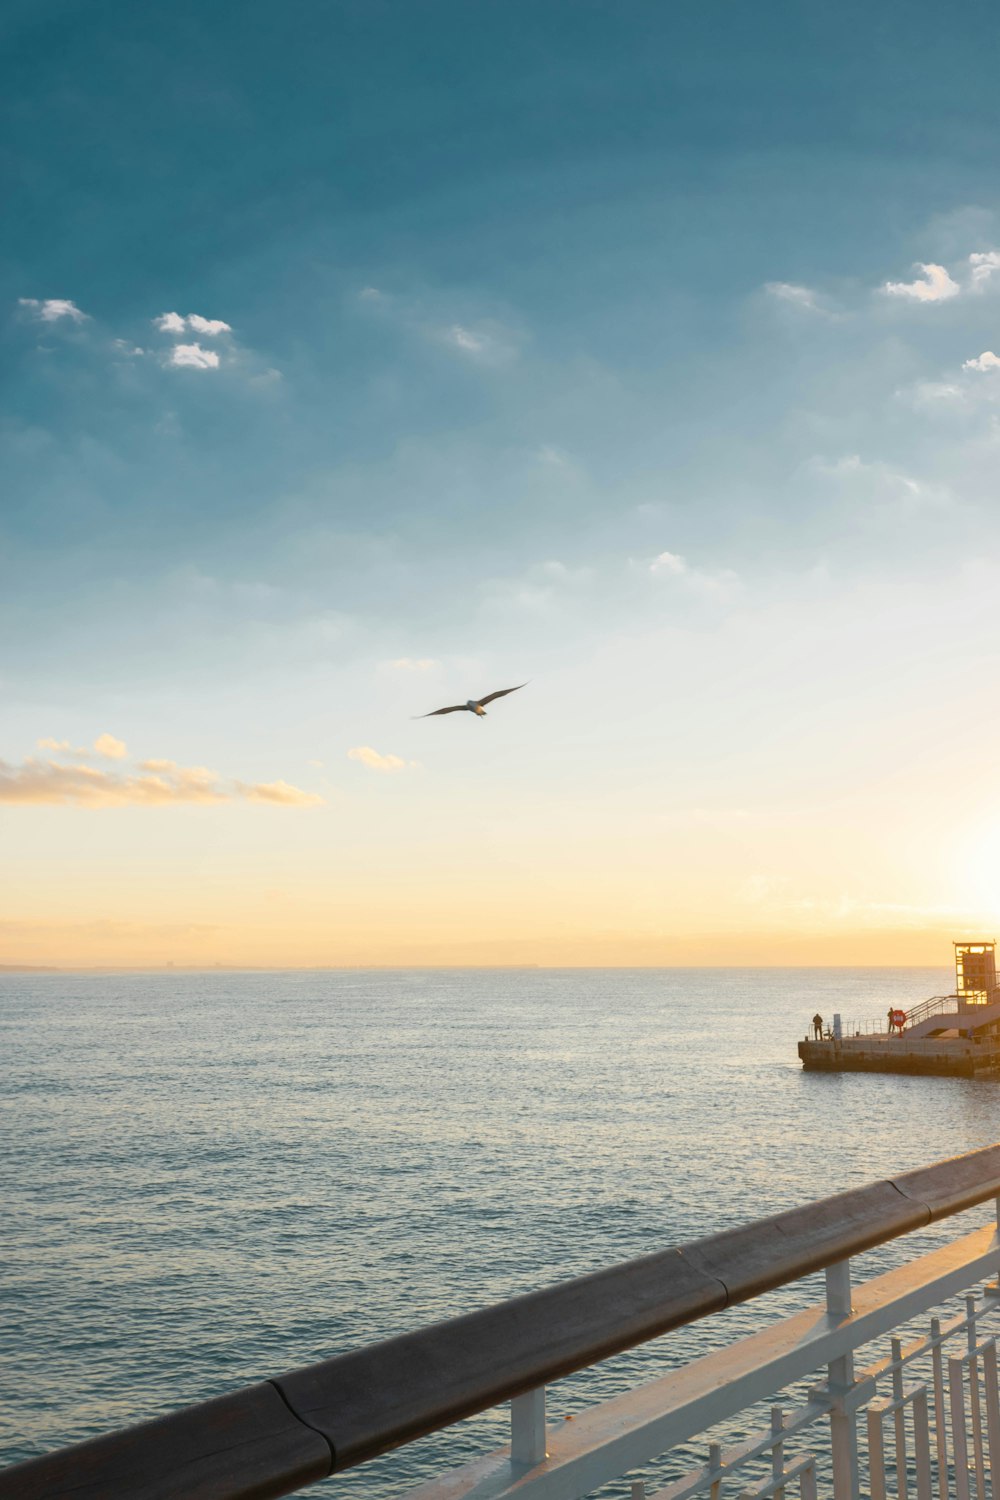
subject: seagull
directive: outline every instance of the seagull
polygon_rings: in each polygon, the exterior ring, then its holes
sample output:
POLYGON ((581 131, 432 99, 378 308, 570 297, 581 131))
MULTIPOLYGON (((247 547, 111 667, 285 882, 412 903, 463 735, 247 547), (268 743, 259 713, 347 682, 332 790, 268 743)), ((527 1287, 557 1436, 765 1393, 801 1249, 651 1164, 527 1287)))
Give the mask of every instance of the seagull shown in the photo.
POLYGON ((486 717, 484 705, 515 691, 521 690, 527 683, 508 689, 500 690, 484 696, 477 700, 470 700, 463 704, 448 706, 417 717, 427 717, 452 713, 458 711, 470 711, 478 717, 486 717))

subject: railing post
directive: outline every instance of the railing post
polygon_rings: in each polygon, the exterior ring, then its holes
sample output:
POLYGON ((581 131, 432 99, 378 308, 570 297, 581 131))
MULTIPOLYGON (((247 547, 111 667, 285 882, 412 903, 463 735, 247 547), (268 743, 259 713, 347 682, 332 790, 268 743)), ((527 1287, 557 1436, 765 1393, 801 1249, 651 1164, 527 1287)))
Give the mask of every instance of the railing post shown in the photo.
MULTIPOLYGON (((829 1363, 828 1369, 829 1388, 833 1401, 830 1416, 834 1500, 859 1500, 859 1473, 856 1419, 853 1409, 847 1410, 845 1398, 855 1385, 853 1351, 829 1363)), ((850 1317, 852 1311, 850 1259, 845 1259, 826 1268, 826 1299, 828 1316, 839 1321, 850 1317)))
POLYGON ((535 1466, 546 1458, 545 1387, 541 1386, 511 1400, 511 1464, 517 1466, 527 1468, 535 1466))

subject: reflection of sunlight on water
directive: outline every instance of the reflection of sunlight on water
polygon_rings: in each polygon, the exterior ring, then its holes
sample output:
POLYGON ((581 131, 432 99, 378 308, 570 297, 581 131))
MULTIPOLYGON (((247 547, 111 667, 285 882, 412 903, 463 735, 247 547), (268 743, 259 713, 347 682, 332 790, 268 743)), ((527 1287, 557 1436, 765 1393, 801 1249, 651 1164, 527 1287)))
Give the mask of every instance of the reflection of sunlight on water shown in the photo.
MULTIPOLYGON (((1000 1083, 800 1072, 794 1049, 814 1010, 874 1015, 949 987, 947 971, 832 970, 506 971, 257 975, 7 976, 0 979, 0 1016, 5 1038, 4 1117, 11 1213, 3 1233, 8 1264, 0 1355, 15 1374, 1 1438, 6 1460, 177 1407, 347 1348, 986 1143, 1000 1137, 1000 1083)), ((554 1417, 616 1392, 818 1296, 815 1278, 562 1381, 550 1395, 554 1417)), ((338 1487, 385 1495, 505 1439, 505 1414, 492 1412, 337 1480, 338 1487)), ((900 1260, 899 1242, 864 1257, 870 1275, 900 1260)), ((944 1225, 906 1241, 906 1254, 954 1232, 944 1225)))

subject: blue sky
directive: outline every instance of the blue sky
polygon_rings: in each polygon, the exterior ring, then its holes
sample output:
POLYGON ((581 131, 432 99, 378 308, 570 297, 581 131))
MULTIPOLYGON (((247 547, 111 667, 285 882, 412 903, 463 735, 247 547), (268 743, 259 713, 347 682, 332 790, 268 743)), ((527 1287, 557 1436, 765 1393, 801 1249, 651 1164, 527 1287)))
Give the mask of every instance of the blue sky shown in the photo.
POLYGON ((4 697, 0 833, 8 853, 11 962, 47 952, 121 962, 166 946, 192 958, 313 961, 524 956, 566 961, 702 955, 677 941, 693 928, 728 954, 901 953, 917 930, 1000 916, 1000 889, 984 853, 1000 820, 993 770, 999 365, 1000 205, 997 188, 996 13, 972 4, 947 17, 928 6, 541 3, 35 4, 8 8, 3 67, 7 187, 2 259, 5 489, 0 512, 0 682, 4 697), (533 688, 478 725, 409 715, 530 676, 533 688), (255 949, 231 909, 239 886, 246 910, 285 911, 255 949), (350 892, 367 939, 353 948, 329 919, 350 892), (441 851, 443 828, 461 829, 467 865, 455 872, 441 851), (79 892, 96 840, 107 865, 79 892), (127 746, 127 757, 93 750, 104 733, 127 746))

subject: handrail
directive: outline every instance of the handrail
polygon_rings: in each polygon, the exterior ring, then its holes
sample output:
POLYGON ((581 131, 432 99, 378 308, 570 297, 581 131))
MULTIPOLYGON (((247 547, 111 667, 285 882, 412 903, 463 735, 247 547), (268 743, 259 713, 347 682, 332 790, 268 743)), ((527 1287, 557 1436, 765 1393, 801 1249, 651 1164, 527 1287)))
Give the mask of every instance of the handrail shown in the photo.
POLYGON ((950 1014, 959 1010, 960 1006, 960 1000, 957 994, 952 993, 945 995, 933 996, 915 1006, 908 1012, 907 1021, 907 1027, 918 1024, 933 1015, 942 1014, 950 1014), (947 1002, 955 1002, 952 1007, 947 1002))
POLYGON ((271 1500, 726 1307, 740 1302, 1000 1195, 1000 1146, 992 1146, 567 1282, 300 1369, 173 1414, 35 1458, 0 1473, 0 1500, 111 1500, 271 1500))

